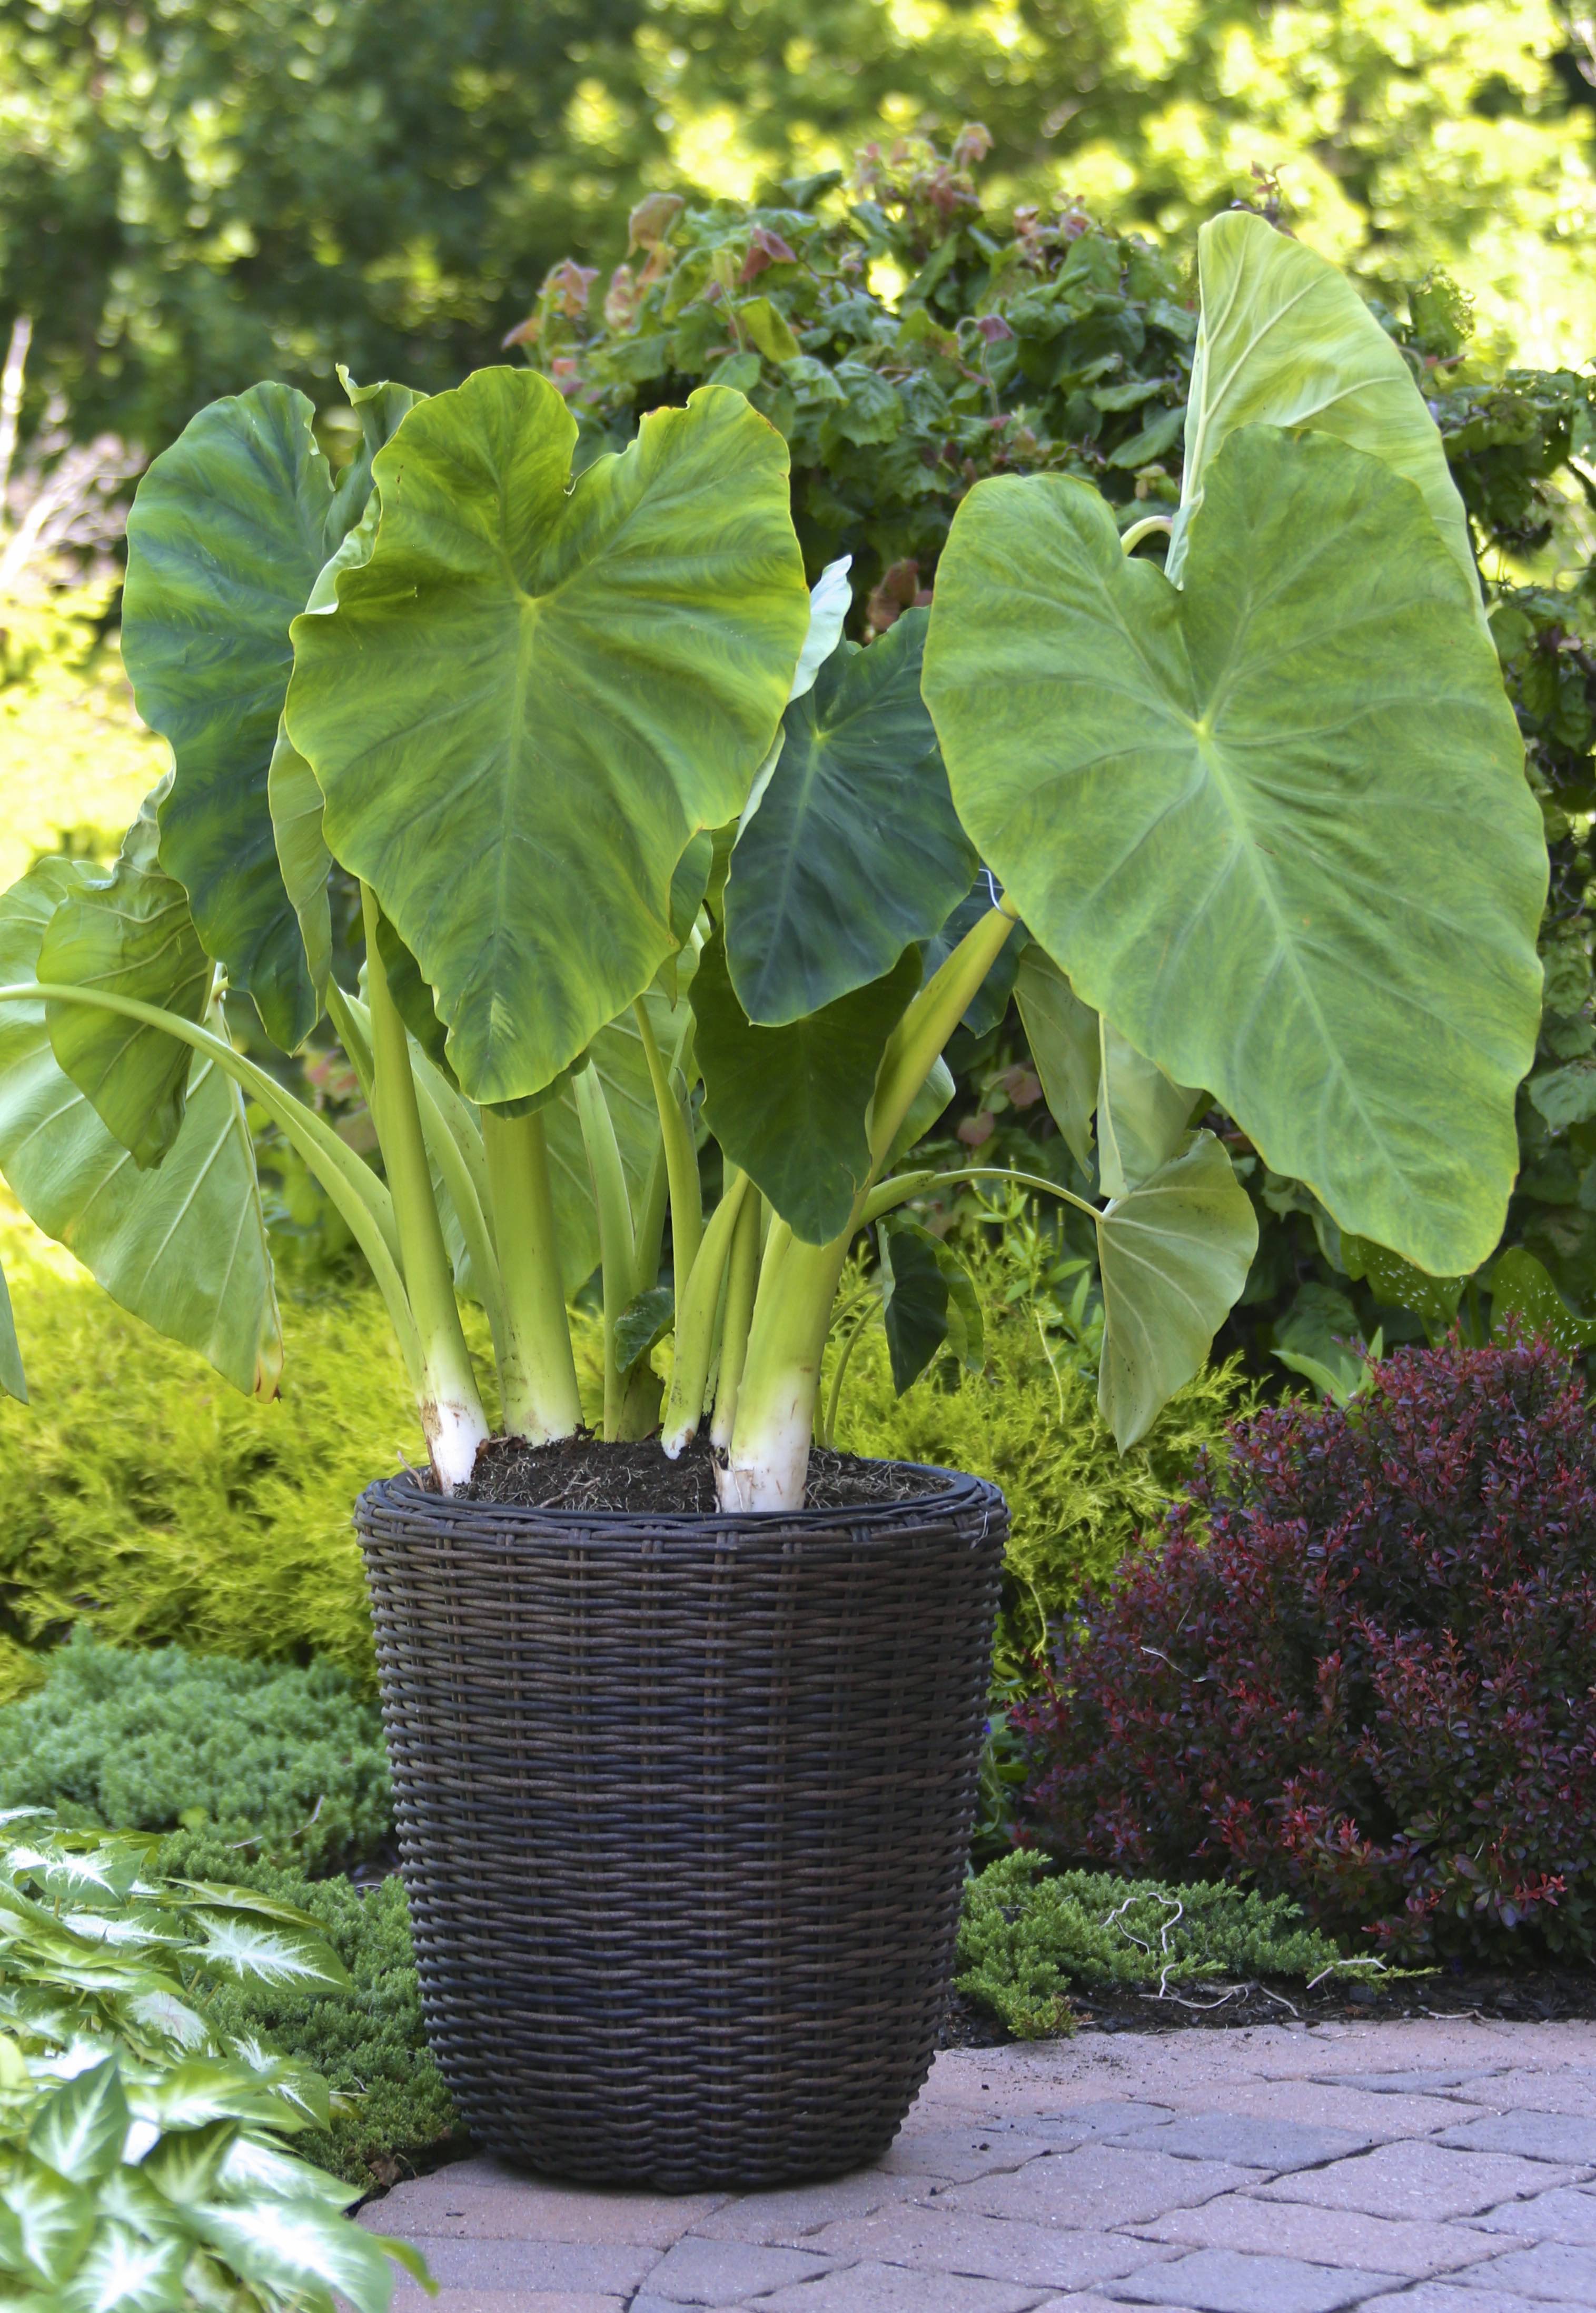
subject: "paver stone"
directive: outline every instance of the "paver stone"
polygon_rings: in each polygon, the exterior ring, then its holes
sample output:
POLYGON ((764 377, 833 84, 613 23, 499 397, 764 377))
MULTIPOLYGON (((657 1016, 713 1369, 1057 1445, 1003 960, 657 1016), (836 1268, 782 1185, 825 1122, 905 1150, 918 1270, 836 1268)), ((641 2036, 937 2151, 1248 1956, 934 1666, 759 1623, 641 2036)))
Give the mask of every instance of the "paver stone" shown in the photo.
MULTIPOLYGON (((1229 2194, 1135 2229, 1142 2238, 1189 2247, 1210 2247, 1293 2257, 1334 2267, 1342 2265, 1422 2279, 1454 2270, 1497 2254, 1508 2244, 1464 2224, 1440 2224, 1388 2219, 1350 2211, 1261 2199, 1244 2194, 1229 2194)), ((1537 2236, 1526 2230, 1521 2238, 1526 2246, 1537 2236)))
POLYGON ((1047 2292, 1015 2284, 966 2277, 915 2273, 900 2266, 862 2264, 833 2273, 819 2282, 784 2288, 758 2300, 757 2313, 1031 2313, 1047 2292))
POLYGON ((1449 2130, 1435 2140, 1442 2145, 1461 2149, 1512 2153, 1529 2158, 1590 2167, 1596 2166, 1596 2118, 1515 2108, 1493 2114, 1449 2130))
POLYGON ((1465 2221, 1468 2229, 1477 2229, 1489 2236, 1507 2234, 1521 2236, 1524 2240, 1552 2239, 1586 2247, 1596 2247, 1596 2192, 1582 2187, 1560 2187, 1530 2199, 1512 2202, 1465 2221))
POLYGON ((1016 2172, 950 2187, 936 2195, 937 2205, 1080 2229, 1105 2229, 1114 2226, 1144 2222, 1257 2179, 1255 2174, 1230 2163, 1177 2159, 1160 2153, 1093 2143, 1034 2161, 1016 2172))
POLYGON ((1295 2173, 1255 2188, 1261 2198, 1304 2201, 1332 2208, 1345 2208, 1388 2217, 1438 2221, 1474 2214, 1508 2199, 1544 2190, 1554 2177, 1565 2184, 1575 2172, 1565 2169, 1561 2175, 1541 2163, 1510 2155, 1453 2150, 1410 2140, 1389 2144, 1315 2170, 1295 2173))
POLYGON ((1225 2160, 1243 2167, 1278 2172, 1319 2166, 1367 2148, 1371 2140, 1366 2135, 1304 2124, 1286 2119, 1264 2119, 1230 2112, 1185 2115, 1158 2128, 1115 2136, 1112 2142, 1186 2158, 1225 2160))
POLYGON ((1170 2254, 1160 2246, 1113 2233, 1063 2230, 1054 2227, 932 2206, 901 2206, 873 2217, 839 2222, 813 2237, 812 2246, 839 2263, 869 2261, 1048 2287, 1077 2289, 1118 2277, 1170 2254))
POLYGON ((735 2306, 740 2300, 762 2296, 783 2285, 817 2278, 830 2271, 829 2260, 809 2252, 687 2236, 652 2265, 647 2275, 648 2292, 671 2303, 722 2308, 735 2306))
POLYGON ((1468 2284, 1477 2276, 1481 2285, 1514 2291, 1530 2297, 1586 2309, 1596 2306, 1596 2248, 1543 2239, 1530 2247, 1509 2252, 1487 2265, 1475 2267, 1458 2276, 1461 2283, 1468 2284))
POLYGON ((1115 2285, 1115 2294, 1133 2303, 1163 2306, 1186 2303, 1204 2313, 1337 2313, 1390 2286, 1396 2276, 1349 2269, 1340 2271, 1288 2257, 1249 2255, 1225 2249, 1204 2249, 1170 2265, 1148 2268, 1115 2285))

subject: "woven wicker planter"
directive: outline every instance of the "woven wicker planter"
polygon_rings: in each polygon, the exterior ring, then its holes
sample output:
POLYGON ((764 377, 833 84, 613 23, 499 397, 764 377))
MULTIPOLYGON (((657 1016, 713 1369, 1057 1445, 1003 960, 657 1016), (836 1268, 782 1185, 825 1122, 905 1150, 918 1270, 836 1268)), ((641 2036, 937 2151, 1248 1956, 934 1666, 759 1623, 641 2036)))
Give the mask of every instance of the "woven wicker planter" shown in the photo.
POLYGON ((927 2074, 947 1992, 975 1789, 1007 1510, 992 1485, 950 1475, 945 1491, 895 1505, 762 1518, 606 1517, 445 1502, 405 1479, 372 1486, 357 1507, 371 1589, 401 1844, 429 2037, 466 2123, 482 2145, 552 2176, 675 2190, 774 2185, 846 2171, 885 2150, 927 2074))

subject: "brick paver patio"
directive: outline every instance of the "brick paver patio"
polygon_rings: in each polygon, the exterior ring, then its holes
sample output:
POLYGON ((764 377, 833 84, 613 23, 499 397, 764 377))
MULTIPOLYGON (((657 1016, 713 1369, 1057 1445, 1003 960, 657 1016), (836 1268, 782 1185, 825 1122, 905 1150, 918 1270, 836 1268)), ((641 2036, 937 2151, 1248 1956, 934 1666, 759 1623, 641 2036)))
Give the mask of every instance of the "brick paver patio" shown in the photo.
MULTIPOLYGON (((683 2307, 805 2313, 1118 2313, 1141 2306, 1189 2313, 1335 2313, 1355 2305, 1401 2313, 1544 2313, 1547 2306, 1596 2308, 1596 2024, 1498 2024, 1442 2019, 1149 2035, 1085 2032, 1071 2043, 942 2054, 900 2138, 877 2168, 804 2190, 683 2198, 575 2191, 472 2159, 401 2185, 365 2212, 367 2223, 419 2244, 441 2285, 436 2313, 677 2313, 683 2307)), ((395 2313, 420 2313, 427 2300, 405 2284, 395 2313)))

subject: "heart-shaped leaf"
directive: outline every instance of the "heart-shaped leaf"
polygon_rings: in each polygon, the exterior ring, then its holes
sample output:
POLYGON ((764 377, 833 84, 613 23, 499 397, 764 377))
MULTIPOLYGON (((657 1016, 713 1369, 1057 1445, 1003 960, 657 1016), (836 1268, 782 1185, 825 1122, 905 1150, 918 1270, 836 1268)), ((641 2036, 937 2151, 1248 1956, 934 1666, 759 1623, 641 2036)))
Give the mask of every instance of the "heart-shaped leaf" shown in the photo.
MULTIPOLYGON (((40 980, 133 997, 198 1023, 205 1016, 214 971, 192 921, 186 892, 159 864, 156 817, 159 788, 146 799, 109 877, 83 884, 66 893, 47 926, 38 964, 40 980)), ((58 1001, 47 1007, 47 1023, 55 1060, 93 1104, 102 1122, 143 1169, 160 1163, 181 1129, 192 1051, 145 1023, 58 1001)))
POLYGON ((1539 814, 1522 777, 1522 744, 1469 589, 1413 485, 1327 434, 1236 431, 1209 471, 1181 591, 1153 567, 1124 556, 1111 512, 1089 486, 1052 477, 983 482, 962 504, 939 571, 924 682, 961 816, 1030 927, 1077 989, 1176 1081, 1209 1088, 1282 1173, 1309 1183, 1340 1222, 1441 1274, 1474 1268, 1496 1243, 1518 1158, 1512 1095, 1533 1054, 1540 987, 1535 940, 1548 871, 1539 814))
POLYGON ((541 1091, 648 984, 679 945, 670 919, 673 875, 694 834, 734 819, 774 734, 809 616, 780 436, 736 395, 710 388, 645 419, 634 444, 569 478, 577 424, 557 390, 533 373, 495 368, 416 407, 374 462, 383 514, 370 561, 339 576, 337 611, 299 620, 287 726, 326 796, 325 836, 335 856, 369 884, 436 995, 456 1075, 474 1099, 505 1103, 541 1091))
POLYGON ((756 813, 746 819, 733 853, 725 899, 725 938, 732 983, 751 1021, 784 1025, 884 975, 909 945, 932 937, 967 892, 977 862, 954 812, 932 724, 921 697, 920 680, 927 611, 911 609, 867 650, 844 643, 824 663, 811 689, 787 708, 780 751, 756 813))
POLYGON ((731 985, 719 934, 703 950, 691 998, 697 1022, 696 1054, 704 1079, 704 1118, 727 1158, 748 1174, 798 1236, 813 1244, 825 1244, 844 1228, 871 1165, 866 1118, 886 1042, 921 983, 919 950, 910 948, 886 976, 789 1025, 775 1028, 750 1025, 731 985))
POLYGON ((206 950, 226 963, 233 986, 249 989, 274 1041, 295 1050, 314 1024, 318 1008, 296 919, 278 864, 267 781, 292 659, 288 628, 339 538, 331 473, 313 435, 313 405, 295 390, 266 383, 204 409, 143 478, 130 514, 121 645, 141 716, 172 744, 174 781, 160 809, 161 863, 184 885, 206 950))
POLYGON ((1222 1145, 1209 1132, 1200 1132, 1187 1149, 1104 1212, 1098 1223, 1099 1272, 1106 1316, 1098 1401, 1122 1451, 1145 1434, 1163 1405, 1201 1369, 1216 1331, 1241 1293, 1258 1243, 1256 1214, 1222 1145))
MULTIPOLYGON (((41 1000, 0 1003, 0 1171, 35 1224, 69 1248, 119 1304, 172 1339, 197 1350, 240 1390, 274 1395, 282 1361, 281 1334, 251 1142, 237 1090, 214 1064, 202 1057, 192 1063, 182 1126, 158 1170, 142 1174, 55 1060, 41 1000)), ((93 878, 82 863, 42 860, 0 899, 0 986, 34 982, 44 929, 59 901, 93 878)))
POLYGON ((1232 432, 1248 424, 1320 429, 1379 459, 1415 485, 1477 603, 1478 585, 1465 512, 1451 476, 1441 436, 1405 357, 1339 268, 1254 214, 1232 210, 1206 222, 1197 238, 1201 308, 1186 415, 1181 503, 1164 568, 1173 582, 1183 576, 1191 520, 1202 502, 1211 467, 1232 432))

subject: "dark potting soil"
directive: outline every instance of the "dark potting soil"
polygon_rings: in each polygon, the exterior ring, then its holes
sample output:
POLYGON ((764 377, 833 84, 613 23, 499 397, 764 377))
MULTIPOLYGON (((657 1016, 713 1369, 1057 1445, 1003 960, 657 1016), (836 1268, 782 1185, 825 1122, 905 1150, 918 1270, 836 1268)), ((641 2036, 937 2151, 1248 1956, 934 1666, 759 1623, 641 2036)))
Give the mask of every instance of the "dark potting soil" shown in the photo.
MULTIPOLYGON (((708 1437, 701 1433, 674 1463, 666 1457, 657 1437, 633 1442, 604 1442, 583 1432, 571 1438, 537 1447, 515 1438, 491 1438, 479 1451, 472 1482, 456 1499, 490 1503, 602 1513, 635 1512, 670 1516, 711 1515, 718 1512, 714 1454, 708 1437)), ((824 1449, 811 1448, 804 1506, 807 1509, 842 1509, 910 1499, 940 1491, 940 1480, 900 1466, 824 1449)))
MULTIPOLYGON (((1229 2029, 1267 2024, 1362 2022, 1444 2017, 1526 2022, 1596 2019, 1596 1969, 1573 1968, 1519 1972, 1445 1968, 1386 1983, 1328 1982, 1309 1992, 1301 1979, 1273 1977, 1238 1984, 1183 1983, 1168 1987, 1164 1995, 1128 1989, 1069 1994, 1075 2029, 1154 2032, 1202 2028, 1229 2029)), ((957 1992, 951 1994, 939 2044, 945 2048, 980 2048, 1011 2045, 1011 2035, 985 2010, 957 1992)))

